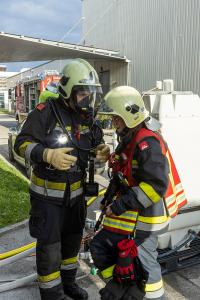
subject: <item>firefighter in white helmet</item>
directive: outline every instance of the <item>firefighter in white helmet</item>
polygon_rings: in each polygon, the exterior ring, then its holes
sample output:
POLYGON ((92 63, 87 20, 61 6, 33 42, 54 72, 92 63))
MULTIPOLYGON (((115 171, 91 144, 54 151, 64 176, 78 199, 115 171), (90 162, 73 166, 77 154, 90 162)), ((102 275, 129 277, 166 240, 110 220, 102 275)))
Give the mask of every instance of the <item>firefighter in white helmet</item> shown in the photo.
MULTIPOLYGON (((112 171, 110 184, 101 203, 101 208, 105 213, 101 230, 97 232, 90 244, 91 253, 95 264, 105 279, 112 278, 100 292, 102 300, 113 300, 122 299, 126 300, 137 299, 164 299, 164 292, 160 266, 157 260, 157 250, 158 234, 166 232, 171 218, 177 211, 177 202, 171 200, 176 198, 170 179, 176 187, 181 187, 180 180, 175 168, 170 171, 168 161, 169 151, 159 132, 160 123, 150 117, 139 92, 134 88, 127 86, 123 86, 112 89, 105 97, 104 113, 112 116, 112 120, 119 139, 119 144, 115 151, 110 157, 108 164, 112 171)), ((182 206, 185 202, 184 193, 181 188, 182 197, 182 206)))

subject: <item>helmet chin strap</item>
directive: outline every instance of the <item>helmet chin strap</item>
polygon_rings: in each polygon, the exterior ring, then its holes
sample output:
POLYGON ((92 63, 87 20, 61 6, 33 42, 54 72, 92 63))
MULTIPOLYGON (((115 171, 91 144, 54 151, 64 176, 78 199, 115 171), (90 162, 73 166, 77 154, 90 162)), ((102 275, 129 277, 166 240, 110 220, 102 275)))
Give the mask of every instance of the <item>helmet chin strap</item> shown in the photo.
POLYGON ((116 131, 116 132, 119 137, 122 138, 126 136, 130 130, 130 128, 126 127, 121 131, 120 132, 116 131))
POLYGON ((137 127, 131 128, 126 127, 120 132, 118 132, 116 131, 118 139, 121 139, 122 140, 127 138, 129 138, 127 139, 132 138, 133 135, 142 127, 143 127, 143 123, 140 124, 136 126, 137 127))

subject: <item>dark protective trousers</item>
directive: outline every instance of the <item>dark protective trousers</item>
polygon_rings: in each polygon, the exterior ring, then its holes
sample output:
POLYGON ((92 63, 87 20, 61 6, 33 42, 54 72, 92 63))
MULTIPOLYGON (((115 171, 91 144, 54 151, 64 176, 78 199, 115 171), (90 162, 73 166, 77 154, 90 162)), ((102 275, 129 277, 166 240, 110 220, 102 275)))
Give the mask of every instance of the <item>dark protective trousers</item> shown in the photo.
MULTIPOLYGON (((162 282, 161 269, 159 264, 157 261, 157 236, 152 234, 145 238, 141 238, 136 236, 135 240, 138 247, 138 255, 143 267, 146 272, 146 282, 141 294, 137 285, 135 285, 129 288, 125 294, 122 299, 124 300, 129 299, 148 299, 161 300, 165 299, 164 295, 164 291, 162 282)), ((94 263, 99 270, 103 271, 107 269, 116 263, 118 255, 117 247, 117 243, 122 240, 129 237, 126 235, 118 234, 102 229, 93 239, 90 244, 90 248, 92 256, 94 263)))
POLYGON ((31 206, 29 226, 31 236, 37 239, 36 254, 36 260, 39 286, 42 300, 60 300, 65 299, 64 290, 65 285, 69 285, 75 281, 77 266, 77 257, 80 247, 86 215, 86 205, 84 199, 74 204, 72 207, 63 205, 62 206, 53 204, 43 200, 31 196, 31 206))

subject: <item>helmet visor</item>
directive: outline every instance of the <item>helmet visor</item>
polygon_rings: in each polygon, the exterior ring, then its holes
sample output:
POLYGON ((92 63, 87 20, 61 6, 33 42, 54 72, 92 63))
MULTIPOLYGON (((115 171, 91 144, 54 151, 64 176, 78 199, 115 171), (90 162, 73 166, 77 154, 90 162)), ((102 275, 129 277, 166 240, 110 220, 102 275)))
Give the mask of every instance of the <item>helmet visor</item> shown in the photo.
POLYGON ((101 97, 102 91, 101 87, 99 86, 75 86, 73 89, 73 95, 75 96, 76 106, 83 110, 90 108, 96 110, 100 107, 102 99, 101 97))
POLYGON ((99 108, 99 114, 112 115, 117 115, 117 114, 113 109, 108 106, 107 102, 103 99, 101 102, 101 104, 99 108))

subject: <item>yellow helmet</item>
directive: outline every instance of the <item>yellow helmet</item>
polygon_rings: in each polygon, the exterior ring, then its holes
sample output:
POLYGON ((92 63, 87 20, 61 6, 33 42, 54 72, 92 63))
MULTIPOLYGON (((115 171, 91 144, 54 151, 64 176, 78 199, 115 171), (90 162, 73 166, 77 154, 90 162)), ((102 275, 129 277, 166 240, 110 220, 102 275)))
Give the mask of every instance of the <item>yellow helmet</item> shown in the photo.
POLYGON ((73 89, 84 89, 89 91, 92 92, 102 93, 101 85, 96 71, 88 62, 82 59, 78 58, 78 59, 71 60, 63 69, 61 73, 61 78, 58 84, 58 91, 65 100, 70 98, 73 89))
POLYGON ((135 127, 144 121, 149 115, 149 113, 146 109, 142 98, 140 94, 137 90, 132 87, 128 86, 121 86, 113 89, 109 92, 106 94, 104 98, 105 102, 103 105, 103 109, 102 114, 115 115, 119 116, 123 119, 125 123, 128 128, 133 128, 135 127))

